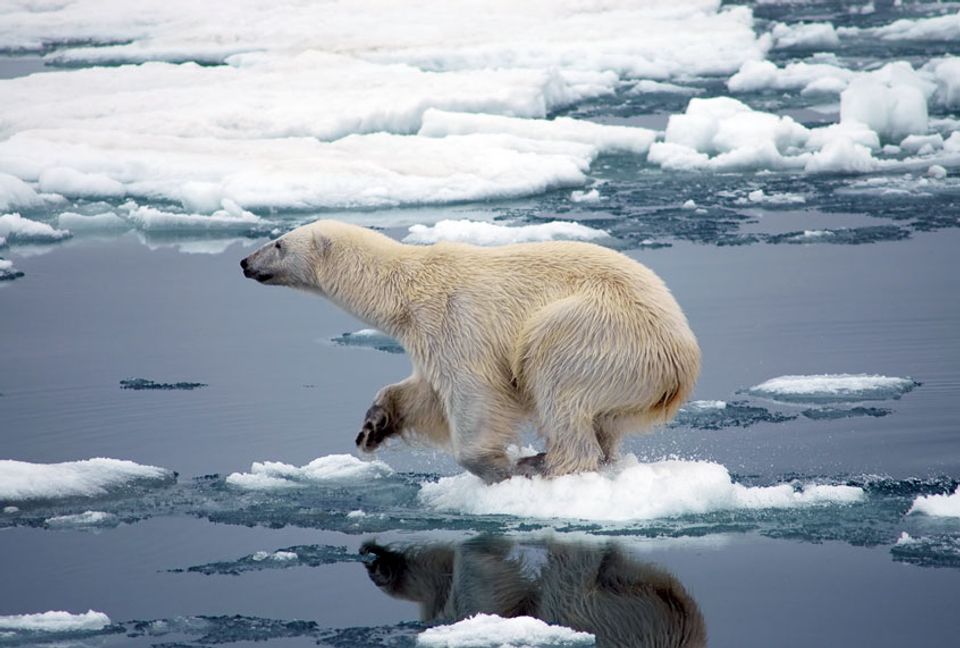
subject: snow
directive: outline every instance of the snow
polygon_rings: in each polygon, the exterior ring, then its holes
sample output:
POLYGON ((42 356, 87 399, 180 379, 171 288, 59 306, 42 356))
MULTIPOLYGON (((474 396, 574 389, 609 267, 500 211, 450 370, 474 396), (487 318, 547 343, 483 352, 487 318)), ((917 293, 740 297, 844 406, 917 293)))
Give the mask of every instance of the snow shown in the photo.
POLYGON ((599 472, 568 475, 551 479, 517 477, 487 486, 477 477, 466 473, 421 484, 419 498, 424 505, 436 510, 479 515, 504 515, 545 519, 577 519, 601 522, 627 522, 740 509, 780 509, 823 504, 845 504, 861 501, 865 493, 858 487, 815 484, 808 484, 798 491, 790 484, 761 487, 750 487, 735 483, 725 467, 713 462, 672 460, 642 463, 634 455, 627 455, 615 464, 599 472))
POLYGON ((68 231, 56 229, 47 224, 22 217, 19 213, 7 213, 0 216, 0 238, 4 238, 9 243, 27 243, 50 242, 62 240, 71 236, 68 231))
POLYGON ((569 221, 553 221, 539 224, 515 226, 465 220, 443 220, 431 226, 417 224, 410 227, 408 235, 402 241, 406 243, 430 244, 442 241, 462 242, 485 246, 493 246, 513 243, 564 240, 598 241, 608 239, 610 235, 606 232, 569 221))
POLYGON ((749 393, 778 400, 806 402, 877 400, 897 398, 904 393, 911 391, 917 384, 913 379, 869 374, 823 374, 819 375, 786 375, 768 380, 749 389, 749 393))
POLYGON ((433 137, 444 137, 450 135, 462 135, 478 133, 505 134, 524 138, 582 143, 593 147, 595 154, 615 152, 645 153, 656 136, 655 131, 643 128, 604 125, 562 117, 551 120, 520 119, 493 115, 455 113, 431 109, 424 113, 421 127, 418 134, 433 137))
POLYGON ((81 497, 92 497, 103 496, 130 486, 172 481, 175 475, 167 469, 121 460, 106 458, 93 458, 86 460, 47 464, 8 460, 0 460, 0 501, 13 502, 81 497))
POLYGON ((374 479, 390 475, 394 470, 380 460, 364 461, 351 455, 338 454, 320 457, 303 466, 299 467, 279 462, 253 462, 250 473, 232 473, 225 479, 228 485, 248 490, 270 490, 302 487, 317 484, 374 479))
POLYGON ((89 527, 112 526, 117 522, 116 516, 112 514, 100 511, 93 511, 89 510, 79 514, 72 514, 52 517, 45 520, 45 526, 53 528, 78 528, 89 527))
POLYGON ((576 631, 562 626, 550 625, 539 619, 527 616, 508 618, 481 613, 453 624, 433 627, 426 630, 417 636, 417 645, 429 648, 531 648, 537 646, 595 646, 595 636, 589 633, 576 631))
POLYGON ((915 499, 908 513, 913 513, 939 517, 945 517, 960 518, 960 486, 951 494, 946 494, 919 496, 915 499))
POLYGON ((830 49, 838 46, 840 42, 834 26, 830 22, 799 23, 793 24, 775 23, 770 31, 774 41, 774 48, 778 49, 795 47, 808 48, 830 49))
POLYGON ((6 173, 0 173, 0 211, 4 211, 21 208, 36 207, 43 203, 42 199, 31 186, 14 176, 6 173))
POLYGON ((0 629, 5 630, 54 633, 59 632, 98 631, 110 625, 111 621, 105 613, 89 610, 87 613, 74 614, 64 611, 50 611, 41 613, 16 615, 0 616, 0 629))

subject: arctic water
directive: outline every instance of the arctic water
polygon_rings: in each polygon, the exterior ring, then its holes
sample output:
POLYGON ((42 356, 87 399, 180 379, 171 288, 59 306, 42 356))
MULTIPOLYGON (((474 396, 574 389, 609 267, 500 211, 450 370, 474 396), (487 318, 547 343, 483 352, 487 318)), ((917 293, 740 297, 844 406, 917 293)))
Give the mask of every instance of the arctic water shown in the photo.
POLYGON ((0 23, 0 326, 0 646, 306 645, 343 646, 482 645, 943 646, 957 641, 960 582, 960 280, 955 270, 960 231, 960 9, 955 3, 697 2, 533 5, 521 15, 507 3, 463 4, 471 20, 453 19, 419 5, 400 12, 389 3, 330 4, 322 21, 300 5, 243 3, 215 16, 194 3, 147 2, 148 25, 120 3, 19 3, 0 23), (271 237, 322 216, 357 222, 415 244, 451 239, 486 244, 564 238, 588 240, 623 251, 660 273, 684 309, 705 353, 695 398, 670 425, 626 442, 621 460, 598 475, 482 486, 440 450, 391 443, 373 458, 354 455, 353 439, 376 391, 411 371, 401 345, 321 299, 244 280, 237 262, 271 237), (508 626, 509 617, 535 617, 550 626, 508 626))

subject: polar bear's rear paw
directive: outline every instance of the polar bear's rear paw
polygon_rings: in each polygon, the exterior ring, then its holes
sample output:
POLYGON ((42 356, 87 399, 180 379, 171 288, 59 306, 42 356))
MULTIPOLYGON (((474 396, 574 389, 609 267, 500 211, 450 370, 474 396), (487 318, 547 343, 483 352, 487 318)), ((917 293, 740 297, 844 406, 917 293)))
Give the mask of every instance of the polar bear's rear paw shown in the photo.
POLYGON ((389 437, 397 433, 394 418, 386 407, 375 404, 368 409, 360 432, 356 438, 355 442, 358 448, 365 452, 371 452, 375 450, 389 437))

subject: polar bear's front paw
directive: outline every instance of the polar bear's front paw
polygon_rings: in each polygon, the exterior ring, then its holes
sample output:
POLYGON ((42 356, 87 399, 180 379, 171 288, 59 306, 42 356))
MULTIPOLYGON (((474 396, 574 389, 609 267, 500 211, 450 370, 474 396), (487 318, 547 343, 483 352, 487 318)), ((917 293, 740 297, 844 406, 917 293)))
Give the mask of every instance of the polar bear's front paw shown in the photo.
POLYGON ((377 449, 384 441, 388 437, 397 433, 394 419, 388 409, 380 405, 375 404, 368 409, 360 432, 355 440, 356 446, 365 452, 371 452, 377 449))
POLYGON ((546 466, 546 453, 539 453, 539 454, 520 458, 516 463, 514 474, 527 477, 531 477, 545 474, 546 466))

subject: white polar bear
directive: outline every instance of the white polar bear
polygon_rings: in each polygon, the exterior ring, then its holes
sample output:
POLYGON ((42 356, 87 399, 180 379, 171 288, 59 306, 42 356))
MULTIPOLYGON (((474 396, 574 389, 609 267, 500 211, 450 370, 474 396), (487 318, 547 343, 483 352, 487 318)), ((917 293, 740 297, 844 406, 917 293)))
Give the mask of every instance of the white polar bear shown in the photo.
POLYGON ((265 284, 291 286, 325 296, 352 314, 400 340, 415 367, 411 377, 382 389, 369 409, 356 445, 370 452, 391 435, 416 436, 450 448, 459 464, 490 483, 513 475, 540 472, 550 476, 593 470, 614 457, 623 434, 669 420, 692 390, 700 369, 700 349, 678 304, 659 277, 643 265, 609 249, 581 242, 548 242, 485 248, 448 242, 423 247, 402 244, 369 229, 325 219, 296 229, 261 248, 240 262, 245 275, 265 284), (545 453, 512 465, 505 450, 526 422, 532 422, 547 444, 545 453))

